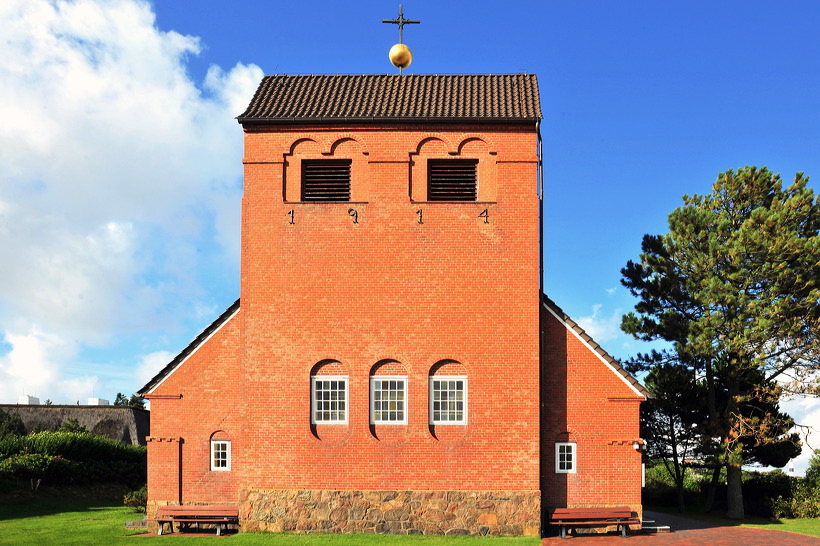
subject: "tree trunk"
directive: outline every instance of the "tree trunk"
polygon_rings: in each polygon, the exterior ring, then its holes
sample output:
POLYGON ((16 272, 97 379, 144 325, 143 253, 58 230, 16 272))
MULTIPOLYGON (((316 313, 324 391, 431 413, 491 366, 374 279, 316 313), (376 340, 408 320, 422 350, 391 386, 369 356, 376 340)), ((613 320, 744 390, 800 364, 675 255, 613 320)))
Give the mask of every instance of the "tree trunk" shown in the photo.
POLYGON ((684 491, 685 469, 680 459, 678 451, 679 447, 679 443, 675 431, 674 423, 671 417, 669 426, 673 460, 674 478, 677 492, 678 506, 679 513, 685 513, 684 498, 684 491))
POLYGON ((728 402, 726 412, 726 428, 724 436, 724 442, 727 473, 727 517, 733 519, 744 519, 744 514, 742 487, 742 445, 738 440, 739 434, 736 429, 734 420, 736 415, 739 415, 740 385, 739 374, 741 358, 733 353, 729 353, 729 367, 731 372, 728 377, 727 386, 728 402))
POLYGON ((704 511, 707 513, 713 511, 716 492, 721 470, 721 467, 718 467, 713 470, 713 474, 709 485, 707 490, 706 497, 705 507, 704 511))
POLYGON ((744 519, 744 511, 742 489, 742 481, 741 466, 730 462, 727 466, 727 505, 728 503, 727 517, 733 519, 744 519))

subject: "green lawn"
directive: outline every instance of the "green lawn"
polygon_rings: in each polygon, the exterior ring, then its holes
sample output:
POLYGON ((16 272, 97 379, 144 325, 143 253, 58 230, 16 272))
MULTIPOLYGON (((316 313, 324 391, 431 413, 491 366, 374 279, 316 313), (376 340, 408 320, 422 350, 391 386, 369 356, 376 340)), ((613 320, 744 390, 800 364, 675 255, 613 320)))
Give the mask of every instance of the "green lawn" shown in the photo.
MULTIPOLYGON (((0 503, 0 543, 20 545, 33 544, 89 545, 128 544, 135 546, 160 540, 163 544, 184 542, 191 543, 191 536, 173 535, 136 537, 127 535, 140 532, 124 529, 125 521, 142 519, 142 515, 134 513, 114 500, 94 500, 44 494, 35 499, 23 498, 17 501, 0 503)), ((222 541, 223 545, 277 544, 288 545, 374 545, 409 544, 434 545, 453 544, 499 546, 534 546, 541 543, 538 538, 412 536, 380 535, 308 535, 257 533, 240 533, 229 537, 196 537, 197 543, 222 541)))
MULTIPOLYGON (((15 499, 4 498, 0 505, 0 544, 27 545, 55 544, 78 545, 139 544, 161 540, 165 544, 192 540, 191 536, 175 535, 159 537, 155 535, 140 537, 128 536, 139 532, 123 528, 126 521, 142 519, 142 515, 133 513, 130 509, 120 505, 117 499, 94 499, 73 497, 69 491, 42 493, 36 498, 25 495, 15 499)), ((256 544, 307 545, 380 545, 403 544, 436 545, 453 544, 499 546, 534 546, 540 544, 539 538, 408 536, 384 535, 310 535, 255 533, 240 533, 229 537, 196 537, 196 543, 221 541, 236 545, 256 544)), ((712 522, 717 525, 755 527, 820 537, 820 519, 783 520, 772 521, 761 518, 748 518, 742 522, 726 519, 717 514, 706 514, 694 512, 685 516, 712 522)), ((672 509, 651 509, 676 514, 672 509)))
POLYGON ((816 518, 812 519, 788 519, 784 518, 776 521, 767 521, 760 523, 744 523, 742 527, 753 527, 802 534, 820 538, 820 519, 816 518))
MULTIPOLYGON (((802 534, 820 538, 820 518, 808 519, 786 519, 772 520, 760 517, 750 516, 741 521, 725 518, 721 512, 705 513, 694 510, 688 510, 683 516, 708 522, 723 526, 738 526, 781 531, 802 534)), ((644 507, 649 510, 668 513, 672 515, 679 515, 676 509, 664 507, 644 507)))

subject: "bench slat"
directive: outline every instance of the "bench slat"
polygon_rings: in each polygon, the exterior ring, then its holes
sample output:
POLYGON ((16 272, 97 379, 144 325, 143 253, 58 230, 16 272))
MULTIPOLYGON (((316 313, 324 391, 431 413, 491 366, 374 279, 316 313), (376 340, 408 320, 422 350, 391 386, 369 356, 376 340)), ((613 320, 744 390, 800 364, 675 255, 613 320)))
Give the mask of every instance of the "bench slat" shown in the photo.
POLYGON ((613 525, 636 524, 640 521, 636 519, 609 519, 607 520, 600 520, 596 521, 588 520, 577 521, 569 520, 564 520, 550 521, 549 524, 573 526, 594 525, 613 525))
POLYGON ((160 522, 159 532, 161 536, 165 523, 169 524, 171 533, 175 522, 183 526, 202 523, 216 524, 217 536, 221 536, 222 526, 232 524, 239 525, 239 512, 238 507, 229 505, 171 505, 158 507, 157 517, 150 520, 160 522))
POLYGON ((196 513, 170 512, 165 512, 157 515, 164 517, 206 517, 210 516, 215 517, 235 518, 239 515, 235 513, 213 512, 202 512, 196 513))
POLYGON ((603 512, 596 514, 585 514, 582 516, 570 514, 558 516, 553 516, 549 519, 561 519, 565 521, 580 519, 633 519, 636 517, 631 514, 610 514, 603 512))
POLYGON ((631 508, 627 506, 580 506, 578 507, 555 507, 550 509, 550 511, 573 511, 577 512, 609 510, 627 511, 631 508))
POLYGON ((631 514, 610 514, 605 512, 601 512, 597 514, 585 514, 582 516, 570 514, 559 516, 552 516, 551 520, 552 519, 561 519, 565 520, 580 519, 630 519, 636 517, 631 514))
POLYGON ((214 511, 238 513, 238 508, 234 506, 213 506, 201 505, 181 506, 175 505, 173 506, 160 506, 157 511, 171 511, 190 512, 194 513, 201 512, 210 512, 214 511))
POLYGON ((581 507, 577 508, 557 508, 549 510, 550 518, 549 524, 560 525, 560 538, 567 538, 567 528, 572 529, 579 527, 607 527, 614 526, 620 530, 621 536, 625 537, 629 525, 639 524, 640 520, 633 515, 629 507, 581 507))

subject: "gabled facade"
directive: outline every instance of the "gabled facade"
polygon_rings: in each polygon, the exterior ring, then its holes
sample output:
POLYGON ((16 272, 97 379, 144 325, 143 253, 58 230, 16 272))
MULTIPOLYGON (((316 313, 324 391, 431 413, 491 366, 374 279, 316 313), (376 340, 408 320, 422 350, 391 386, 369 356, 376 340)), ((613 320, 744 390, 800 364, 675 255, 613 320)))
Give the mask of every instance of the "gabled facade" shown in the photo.
POLYGON ((640 510, 640 463, 637 408, 646 393, 540 293, 538 128, 541 116, 536 77, 521 74, 489 76, 267 76, 240 120, 245 132, 245 183, 242 224, 241 298, 140 391, 152 404, 152 436, 149 440, 149 505, 185 503, 238 503, 243 529, 538 535, 545 507, 556 505, 631 505, 640 510))

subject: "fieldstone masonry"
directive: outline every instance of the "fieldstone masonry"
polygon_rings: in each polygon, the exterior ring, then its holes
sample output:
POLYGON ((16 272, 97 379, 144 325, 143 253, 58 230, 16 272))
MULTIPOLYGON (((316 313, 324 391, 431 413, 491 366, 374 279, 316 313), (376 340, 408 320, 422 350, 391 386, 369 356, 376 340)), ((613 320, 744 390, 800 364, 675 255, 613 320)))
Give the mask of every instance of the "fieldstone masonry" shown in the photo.
POLYGON ((240 494, 240 518, 243 531, 354 533, 538 536, 540 531, 540 503, 538 491, 495 492, 479 491, 366 491, 314 490, 269 490, 247 489, 240 494))

